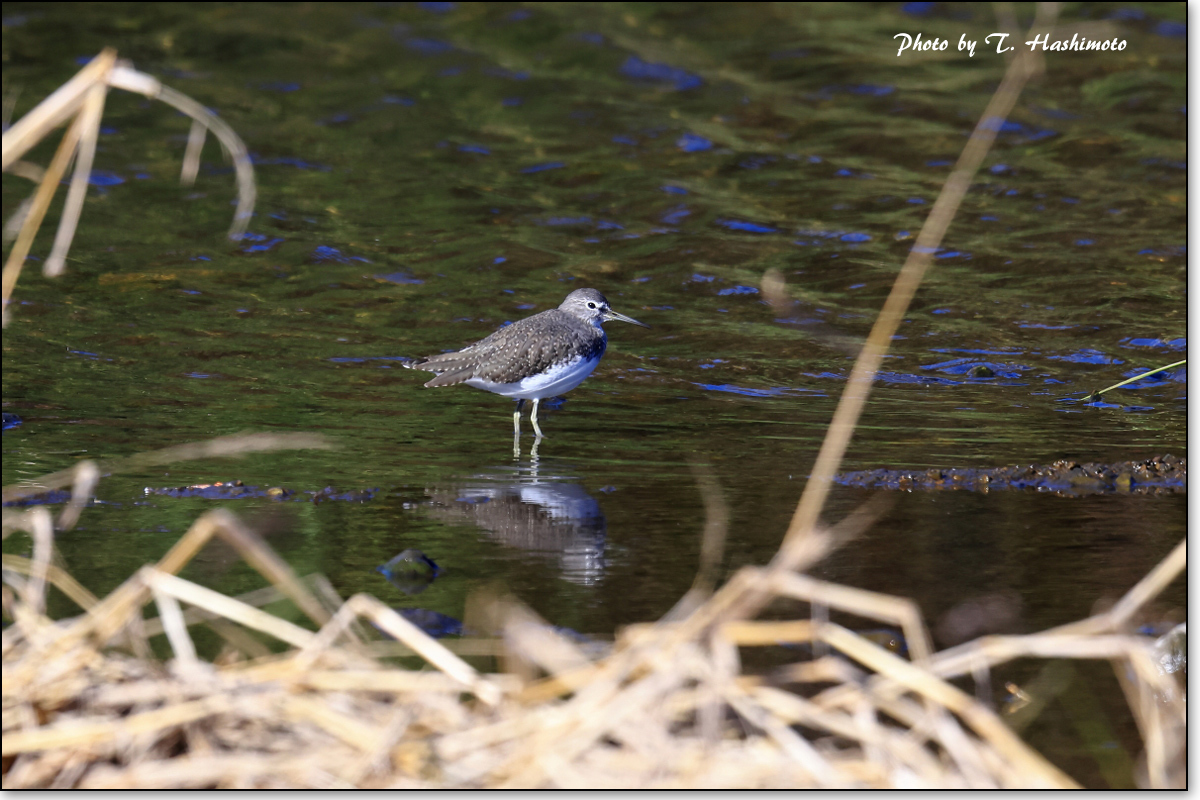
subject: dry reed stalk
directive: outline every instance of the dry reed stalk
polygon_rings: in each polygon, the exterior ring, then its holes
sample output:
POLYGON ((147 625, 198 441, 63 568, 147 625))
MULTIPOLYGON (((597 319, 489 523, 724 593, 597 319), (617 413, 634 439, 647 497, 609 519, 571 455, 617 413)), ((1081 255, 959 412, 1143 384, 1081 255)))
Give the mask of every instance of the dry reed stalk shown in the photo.
MULTIPOLYGON (((217 756, 181 756, 173 759, 142 764, 132 768, 98 767, 90 771, 78 787, 82 789, 179 789, 202 788, 239 781, 263 780, 268 784, 257 788, 302 788, 310 784, 301 778, 288 785, 279 783, 277 776, 296 772, 296 758, 290 754, 272 756, 224 754, 217 756)), ((329 771, 336 767, 342 753, 315 753, 306 759, 310 768, 329 771)), ((355 788, 349 785, 340 788, 355 788)))
MULTIPOLYGON (((57 565, 49 564, 46 568, 45 579, 61 591, 84 610, 89 610, 100 601, 68 573, 57 565)), ((21 556, 13 554, 3 554, 0 560, 4 569, 22 574, 29 575, 34 568, 34 562, 21 556)))
POLYGON ((1008 759, 1021 767, 1032 784, 1049 788, 1078 788, 1078 784, 1029 748, 987 708, 955 687, 934 676, 927 671, 897 656, 836 624, 827 623, 820 626, 819 637, 833 647, 914 692, 959 715, 981 736, 1008 759))
MULTIPOLYGON (((796 557, 792 543, 802 540, 815 526, 832 482, 869 395, 871 384, 909 305, 969 188, 971 180, 983 162, 1003 122, 1013 108, 1026 82, 1043 68, 1042 58, 1034 49, 1021 51, 1013 58, 932 207, 854 366, 831 423, 782 545, 771 566, 777 570, 796 569, 796 557)), ((1030 30, 1049 30, 1057 13, 1057 3, 1038 3, 1036 20, 1030 30)))
POLYGON ((73 529, 83 509, 92 498, 96 486, 100 478, 100 470, 94 461, 86 459, 77 463, 74 469, 74 477, 71 484, 71 499, 67 505, 60 514, 55 524, 56 529, 60 531, 73 529))
POLYGON ((311 641, 304 645, 297 657, 297 662, 304 668, 314 663, 321 654, 333 647, 339 637, 349 630, 351 622, 359 616, 368 619, 389 635, 408 646, 431 664, 459 682, 487 705, 494 706, 499 702, 501 694, 497 686, 481 676, 469 665, 419 628, 371 596, 360 594, 350 598, 311 641))
POLYGON ((542 786, 549 775, 547 771, 560 762, 569 764, 640 709, 650 704, 659 696, 675 688, 682 677, 670 669, 651 671, 644 677, 634 680, 627 686, 617 687, 602 679, 584 688, 538 730, 518 745, 517 750, 498 770, 499 788, 542 786))
MULTIPOLYGON (((330 449, 334 447, 327 438, 319 434, 305 433, 282 434, 243 432, 228 436, 174 446, 96 464, 97 471, 104 475, 145 469, 190 460, 225 457, 236 457, 251 453, 288 449, 330 449)), ((2 500, 6 504, 17 502, 51 490, 58 489, 75 484, 79 479, 79 464, 64 470, 3 488, 2 500)))
MULTIPOLYGON (((867 400, 873 379, 896 331, 970 185, 970 181, 983 162, 1005 118, 1011 112, 1027 80, 1044 69, 1041 55, 1032 50, 1022 50, 1013 58, 929 213, 853 368, 781 546, 768 568, 776 572, 802 571, 815 550, 822 549, 812 537, 835 474, 867 400)), ((722 602, 730 614, 743 618, 754 615, 771 597, 755 585, 737 586, 737 595, 722 602)), ((1039 3, 1031 31, 1051 29, 1058 10, 1057 3, 1039 3)), ((768 288, 773 297, 781 294, 777 276, 773 276, 768 288)), ((735 592, 727 583, 722 591, 735 592)))
POLYGON ((75 150, 81 137, 85 118, 80 114, 70 125, 53 157, 33 198, 27 214, 5 264, 0 285, 0 301, 3 305, 3 325, 7 327, 9 302, 37 230, 40 226, 61 178, 75 154, 75 150))
POLYGON ((360 757, 346 772, 346 778, 349 783, 356 786, 362 784, 367 777, 375 773, 385 774, 389 771, 390 763, 389 755, 403 737, 412 723, 412 717, 406 709, 399 707, 360 757))
POLYGON ((57 277, 63 273, 67 253, 78 223, 90 178, 106 96, 106 88, 101 84, 95 84, 88 90, 78 117, 81 127, 74 172, 68 190, 60 222, 52 248, 43 268, 46 277, 57 277))
POLYGON ((53 522, 49 511, 43 507, 38 507, 27 510, 23 515, 24 527, 32 536, 34 543, 33 557, 29 574, 30 579, 25 585, 22 598, 27 609, 35 615, 40 615, 45 609, 45 585, 53 547, 53 522))
POLYGON ((878 724, 878 712, 883 710, 870 703, 857 703, 853 713, 824 708, 798 695, 769 687, 756 687, 750 691, 763 706, 784 721, 840 736, 851 742, 859 742, 869 755, 869 759, 886 766, 890 762, 904 765, 928 785, 938 785, 946 776, 932 752, 925 747, 925 742, 912 735, 909 729, 878 724), (867 721, 859 712, 865 706, 876 710, 867 721))
POLYGON ((724 553, 724 545, 727 538, 730 512, 719 484, 710 466, 693 462, 691 467, 700 490, 705 509, 705 525, 701 541, 700 562, 692 589, 697 592, 710 596, 717 583, 717 575, 724 553))
MULTIPOLYGON (((236 601, 219 593, 151 567, 144 567, 139 573, 144 583, 157 597, 183 601, 251 629, 258 630, 295 647, 304 648, 316 638, 312 632, 253 607, 236 601)), ((185 649, 190 650, 193 660, 194 655, 182 616, 176 605, 170 622, 163 616, 164 628, 173 646, 186 640, 185 649)))
MULTIPOLYGON (((230 598, 236 601, 255 608, 261 608, 266 605, 285 599, 285 595, 273 586, 268 586, 230 598)), ((221 619, 220 614, 198 607, 190 607, 183 614, 184 622, 189 626, 221 619)), ((163 633, 163 621, 154 617, 144 620, 144 629, 147 636, 154 636, 163 633)), ((302 581, 306 581, 312 576, 306 576, 302 581)))
POLYGON ((435 750, 440 758, 449 762, 455 761, 470 752, 493 747, 498 744, 506 743, 531 734, 539 728, 548 720, 559 715, 552 706, 542 706, 529 713, 513 717, 508 717, 483 725, 479 725, 461 732, 449 734, 439 739, 434 746, 435 750))
POLYGON ((762 730, 776 743, 785 754, 811 776, 812 784, 830 788, 853 788, 853 784, 844 781, 824 758, 807 742, 776 716, 768 712, 749 698, 730 688, 723 693, 724 699, 734 711, 749 723, 762 730))
POLYGON ((334 710, 321 701, 301 696, 292 696, 284 698, 281 710, 286 718, 295 721, 306 721, 320 728, 329 734, 362 752, 372 752, 380 732, 372 726, 364 725, 362 721, 334 710))
POLYGON ((718 629, 723 636, 739 646, 769 646, 787 643, 810 642, 814 637, 816 625, 810 620, 776 621, 755 621, 735 620, 722 624, 718 629))
MULTIPOLYGON (((14 614, 17 627, 36 650, 45 650, 44 659, 56 667, 48 672, 32 666, 32 660, 6 675, 6 685, 20 686, 63 672, 69 672, 97 656, 85 643, 92 637, 101 645, 123 629, 129 642, 140 655, 149 656, 139 609, 155 591, 174 624, 171 630, 172 645, 184 659, 195 660, 183 620, 176 618, 169 597, 178 594, 201 605, 214 604, 221 609, 220 616, 229 616, 252 627, 266 625, 265 631, 290 642, 305 641, 313 634, 284 621, 163 573, 179 571, 214 533, 227 540, 255 567, 318 622, 328 619, 328 614, 275 553, 228 512, 218 511, 202 517, 161 561, 158 570, 143 570, 61 632, 35 624, 26 610, 39 608, 43 582, 31 581, 23 587, 30 595, 14 614)), ((36 508, 22 515, 5 514, 5 531, 23 528, 35 535, 35 556, 29 573, 48 575, 48 562, 52 547, 52 528, 45 508, 36 508)), ((226 635, 252 655, 262 651, 232 630, 226 629, 226 635)), ((13 638, 6 630, 5 650, 13 638)))
POLYGON ((1146 776, 1149 788, 1178 788, 1186 783, 1186 701, 1172 676, 1164 674, 1159 668, 1149 646, 1129 650, 1124 659, 1113 659, 1114 670, 1131 709, 1146 747, 1146 776))
POLYGON ((254 532, 242 524, 234 514, 224 510, 217 510, 203 515, 161 560, 157 566, 159 572, 173 574, 182 569, 208 541, 214 535, 218 536, 236 549, 244 559, 317 624, 323 624, 330 619, 330 614, 297 577, 288 565, 254 532))
MULTIPOLYGON (((205 624, 227 638, 235 628, 224 623, 220 614, 198 607, 189 607, 182 615, 187 626, 205 624)), ((233 600, 255 608, 259 608, 288 598, 283 592, 272 585, 234 596, 233 600)), ((328 581, 323 576, 312 574, 299 579, 303 584, 307 585, 329 614, 341 607, 342 601, 329 596, 328 581)), ((164 633, 163 622, 160 618, 152 617, 143 620, 143 631, 148 638, 164 633)), ((234 635, 239 641, 230 643, 252 657, 270 655, 264 651, 251 654, 243 644, 248 644, 245 637, 234 635)), ((380 655, 411 655, 412 651, 406 648, 404 653, 385 651, 379 647, 380 655)), ((261 645, 250 645, 251 650, 262 651, 261 645)), ((98 602, 93 597, 91 606, 98 602)), ((24 567, 18 563, 18 572, 24 567)), ((380 642, 371 644, 387 644, 380 642)))
POLYGON ((39 729, 6 733, 0 745, 5 755, 69 747, 83 747, 112 741, 120 737, 155 731, 230 711, 235 707, 235 699, 219 695, 212 695, 198 700, 181 703, 115 720, 107 719, 94 722, 66 722, 56 726, 43 727, 39 729))
MULTIPOLYGON (((442 692, 455 694, 463 692, 462 682, 442 672, 401 670, 346 670, 304 670, 294 679, 294 685, 318 691, 367 692, 390 694, 442 692)), ((512 676, 501 674, 489 677, 507 694, 519 690, 521 685, 519 681, 512 680, 512 676)))
MULTIPOLYGON (((441 639, 441 644, 457 656, 476 656, 499 657, 504 655, 505 649, 503 640, 487 638, 441 639)), ((419 655, 413 650, 398 641, 370 641, 361 649, 365 654, 373 658, 398 657, 409 657, 419 655)))
MULTIPOLYGON (((646 637, 648 642, 658 639, 656 643, 648 644, 644 651, 630 651, 625 657, 636 660, 644 655, 651 658, 666 657, 677 646, 694 638, 723 619, 745 618, 741 607, 751 595, 761 594, 761 574, 758 569, 746 567, 734 574, 709 600, 675 624, 670 615, 654 625, 660 627, 659 634, 646 637)), ((799 572, 818 562, 840 544, 853 538, 868 527, 895 502, 889 497, 877 494, 831 528, 820 528, 812 530, 792 544, 792 558, 797 562, 793 570, 799 572)))
POLYGON ((56 128, 76 114, 91 88, 106 77, 116 62, 116 51, 106 47, 98 56, 94 58, 67 82, 4 131, 2 153, 0 165, 4 171, 8 171, 18 159, 42 140, 48 132, 56 128))
POLYGON ((770 581, 775 596, 785 596, 841 610, 866 618, 897 625, 902 629, 909 651, 917 663, 926 663, 932 652, 932 646, 919 610, 915 604, 908 599, 830 583, 792 572, 764 573, 764 579, 770 581))
POLYGON ((771 681, 779 684, 794 683, 860 683, 865 679, 866 673, 842 658, 828 655, 810 661, 793 663, 772 671, 769 675, 771 681))
MULTIPOLYGON (((984 646, 999 648, 1007 641, 1009 647, 1035 646, 1039 645, 1048 648, 1047 652, 1059 652, 1055 647, 1065 647, 1082 640, 1078 637, 1094 638, 1109 634, 1118 634, 1129 625, 1129 620, 1151 602, 1186 569, 1186 539, 1178 543, 1166 557, 1107 611, 1080 621, 1057 627, 1035 635, 1030 645, 1017 644, 1023 637, 987 637, 942 651, 931 660, 930 669, 939 676, 948 677, 967 674, 984 646), (986 645, 992 639, 1002 644, 986 645)), ((1011 655, 988 662, 992 667, 1017 655, 1011 655)), ((1076 657, 1063 653, 1064 657, 1076 657)))
MULTIPOLYGON (((183 586, 186 582, 173 583, 170 574, 182 568, 214 534, 222 536, 240 552, 250 564, 276 583, 276 587, 293 599, 301 609, 316 619, 328 618, 324 609, 297 579, 286 564, 255 534, 247 529, 228 511, 218 510, 202 516, 163 558, 156 569, 146 568, 134 576, 77 620, 60 636, 46 646, 45 658, 52 661, 91 639, 102 645, 120 630, 141 622, 139 609, 149 598, 152 584, 166 586, 200 598, 202 602, 215 603, 233 611, 245 625, 268 625, 267 633, 292 643, 312 634, 289 623, 277 625, 281 620, 195 585, 183 586)), ((19 683, 32 680, 37 670, 27 667, 10 676, 19 683)))
POLYGON ((1134 615, 1155 598, 1186 569, 1187 563, 1186 549, 1187 543, 1186 539, 1178 543, 1168 556, 1132 588, 1108 611, 1084 621, 1054 629, 1061 633, 1075 632, 1077 626, 1080 632, 1109 632, 1124 629, 1134 615))
POLYGON ((528 654, 533 663, 551 675, 568 674, 591 666, 591 661, 579 647, 554 630, 547 622, 539 617, 524 605, 510 599, 505 601, 497 601, 497 611, 503 617, 502 634, 507 652, 528 654))
POLYGON ((158 607, 163 626, 177 661, 185 669, 194 669, 198 663, 194 645, 188 633, 181 609, 174 596, 157 583, 150 583, 152 595, 158 607))
POLYGON ((184 183, 194 180, 204 131, 211 130, 235 165, 239 191, 238 207, 228 237, 240 240, 251 217, 256 194, 253 171, 246 148, 232 128, 195 101, 120 62, 112 48, 105 48, 71 79, 3 132, 3 169, 40 181, 32 199, 17 212, 23 215, 16 240, 4 268, 0 296, 3 306, 3 325, 9 321, 9 301, 30 248, 61 179, 72 159, 76 160, 76 170, 72 178, 53 248, 44 264, 43 273, 49 277, 60 276, 79 219, 91 171, 107 92, 111 87, 133 92, 168 103, 194 119, 182 176, 184 183), (18 159, 68 119, 70 124, 49 167, 42 174, 18 159))
MULTIPOLYGON (((509 710, 499 719, 481 720, 454 699, 463 684, 442 673, 413 673, 382 668, 363 671, 310 670, 311 653, 289 653, 272 663, 212 672, 211 685, 189 681, 189 693, 214 692, 230 703, 215 709, 181 694, 173 679, 146 693, 113 689, 95 695, 93 704, 169 703, 125 717, 139 737, 126 777, 81 762, 51 761, 35 772, 23 766, 16 778, 55 774, 69 786, 212 785, 222 783, 210 763, 200 755, 185 756, 180 773, 138 759, 161 758, 157 737, 186 726, 224 719, 248 711, 244 692, 258 684, 263 707, 301 726, 310 725, 351 748, 340 763, 304 770, 295 765, 316 763, 311 756, 286 762, 276 758, 246 760, 221 774, 240 774, 237 785, 374 785, 411 781, 388 771, 395 769, 384 754, 414 751, 402 741, 414 726, 433 724, 441 732, 434 741, 443 782, 460 786, 1028 786, 1031 776, 1055 784, 1043 766, 987 728, 986 715, 972 707, 977 702, 904 660, 836 626, 820 624, 820 638, 921 695, 950 693, 939 699, 984 736, 977 740, 945 713, 931 717, 928 708, 902 698, 887 700, 858 692, 846 713, 788 692, 730 678, 737 669, 737 656, 720 656, 735 642, 758 643, 813 635, 813 623, 726 623, 707 645, 684 644, 673 663, 644 664, 635 673, 624 673, 609 704, 593 692, 589 707, 569 708, 573 701, 520 710, 521 705, 502 705, 509 710), (686 738, 689 709, 702 708, 716 683, 722 702, 750 727, 736 751, 726 743, 686 738), (352 698, 388 695, 403 703, 400 709, 427 707, 435 716, 398 717, 395 709, 370 711, 352 698), (798 735, 791 726, 826 731, 852 743, 834 750, 798 735), (950 761, 938 761, 911 735, 920 726, 950 761), (910 731, 881 723, 880 714, 916 726, 910 731), (188 764, 209 763, 210 767, 193 774, 188 764), (445 698, 430 705, 430 692, 445 698)), ((103 724, 53 725, 50 734, 15 739, 15 749, 32 754, 37 749, 83 742, 92 748, 116 741, 103 724)), ((529 612, 515 614, 505 639, 509 647, 536 647, 548 640, 533 630, 540 622, 529 612)), ((177 590, 184 582, 146 568, 142 582, 185 601, 196 600, 214 610, 207 597, 177 590)), ((1021 649, 1018 637, 996 637, 990 647, 1011 653, 1046 654, 1050 645, 1044 636, 1021 649)), ((1121 637, 1109 637, 1089 648, 1064 637, 1060 650, 1106 658, 1121 637)), ((1169 776, 1170 746, 1151 743, 1150 771, 1169 776)), ((549 669, 578 669, 583 654, 569 648, 549 669)), ((345 624, 332 620, 324 633, 333 641, 323 652, 330 655, 345 624)), ((501 695, 512 696, 521 690, 521 682, 495 682, 501 695)), ((830 667, 810 677, 858 677, 830 667)), ((644 636, 629 637, 625 649, 645 647, 644 636)), ((6 724, 6 754, 13 729, 6 724)), ((347 601, 370 612, 370 603, 347 601)))

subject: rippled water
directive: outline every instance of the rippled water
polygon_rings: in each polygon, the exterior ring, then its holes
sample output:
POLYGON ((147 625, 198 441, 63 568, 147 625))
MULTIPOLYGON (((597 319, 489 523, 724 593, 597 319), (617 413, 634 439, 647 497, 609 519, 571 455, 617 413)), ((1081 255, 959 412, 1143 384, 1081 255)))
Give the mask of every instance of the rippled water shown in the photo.
MULTIPOLYGON (((91 191, 65 278, 50 282, 28 271, 17 288, 13 323, 4 333, 4 408, 24 423, 4 434, 5 484, 64 468, 80 458, 108 458, 245 430, 324 432, 341 446, 337 451, 285 452, 111 477, 61 549, 77 577, 101 594, 166 550, 202 510, 225 504, 249 516, 301 573, 323 571, 343 595, 368 590, 392 604, 461 618, 467 593, 498 581, 556 624, 591 633, 661 616, 693 581, 705 513, 691 464, 710 464, 732 512, 723 570, 768 560, 778 545, 857 351, 914 237, 1005 66, 995 53, 894 55, 894 33, 982 37, 997 27, 986 4, 529 6, 422 3, 234 6, 5 4, 4 83, 21 115, 105 45, 215 110, 243 136, 254 156, 260 196, 249 238, 235 245, 222 238, 232 212, 232 174, 211 144, 194 190, 176 182, 188 124, 164 106, 123 94, 110 97, 91 191), (510 401, 465 387, 429 390, 399 360, 463 346, 586 285, 652 329, 610 323, 608 353, 593 377, 540 417, 547 437, 532 460, 529 435, 513 460, 510 401), (376 569, 410 547, 426 554, 442 571, 420 594, 406 594, 376 569), (237 479, 254 488, 237 501, 144 494, 144 490, 237 479), (791 308, 765 304, 760 280, 773 267, 786 279, 791 308), (262 496, 280 485, 297 493, 284 503, 262 496)), ((843 468, 993 466, 1186 454, 1186 372, 1176 369, 1086 405, 1085 394, 1186 355, 1185 32, 1182 5, 1078 5, 1071 16, 1129 41, 1121 53, 1052 53, 999 135, 897 337, 843 468)), ((1017 491, 900 494, 884 521, 817 569, 823 577, 916 599, 933 624, 964 602, 987 594, 1014 599, 1011 627, 1027 631, 1076 619, 1129 587, 1185 534, 1185 496, 1069 497, 1017 491)), ((229 592, 260 585, 250 569, 214 546, 184 574, 229 592)), ((864 489, 835 488, 825 515, 834 522, 870 495, 864 489)), ((6 214, 31 190, 22 179, 4 175, 6 214)), ((1074 737, 1043 734, 1093 770, 1074 737)), ((1179 586, 1156 612, 1183 604, 1179 586)), ((48 231, 32 252, 46 256, 48 231)))

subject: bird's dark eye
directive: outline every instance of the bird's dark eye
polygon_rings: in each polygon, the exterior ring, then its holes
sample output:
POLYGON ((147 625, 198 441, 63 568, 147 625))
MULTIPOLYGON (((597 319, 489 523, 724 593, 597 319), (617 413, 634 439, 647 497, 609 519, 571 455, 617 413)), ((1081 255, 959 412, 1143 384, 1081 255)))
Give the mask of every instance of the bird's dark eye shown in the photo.
POLYGON ((588 308, 592 309, 596 309, 596 304, 593 302, 588 302, 588 308))

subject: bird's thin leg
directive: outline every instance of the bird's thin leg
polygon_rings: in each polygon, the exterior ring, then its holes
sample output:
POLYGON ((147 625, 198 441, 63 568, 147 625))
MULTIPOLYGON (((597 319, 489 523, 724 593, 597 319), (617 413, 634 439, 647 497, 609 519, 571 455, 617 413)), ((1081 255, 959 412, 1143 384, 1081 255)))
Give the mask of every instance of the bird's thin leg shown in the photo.
POLYGON ((520 414, 525 402, 525 399, 517 399, 516 408, 514 412, 514 437, 520 437, 520 414))
POLYGON ((541 439, 545 437, 538 426, 537 413, 540 401, 540 398, 534 398, 531 416, 533 426, 537 439, 541 439))

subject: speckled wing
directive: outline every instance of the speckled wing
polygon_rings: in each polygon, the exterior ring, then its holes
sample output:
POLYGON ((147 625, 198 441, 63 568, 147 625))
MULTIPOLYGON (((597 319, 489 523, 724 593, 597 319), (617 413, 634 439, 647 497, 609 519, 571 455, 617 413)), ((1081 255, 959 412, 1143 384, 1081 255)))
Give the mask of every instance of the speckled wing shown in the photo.
POLYGON ((405 365, 410 367, 438 373, 436 377, 426 383, 426 387, 454 385, 472 379, 479 379, 500 384, 513 383, 547 370, 557 364, 568 362, 579 356, 597 358, 604 354, 606 337, 588 325, 554 308, 504 327, 482 340, 458 351, 431 356, 405 365))

